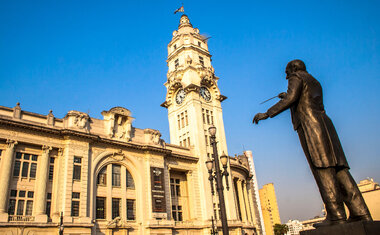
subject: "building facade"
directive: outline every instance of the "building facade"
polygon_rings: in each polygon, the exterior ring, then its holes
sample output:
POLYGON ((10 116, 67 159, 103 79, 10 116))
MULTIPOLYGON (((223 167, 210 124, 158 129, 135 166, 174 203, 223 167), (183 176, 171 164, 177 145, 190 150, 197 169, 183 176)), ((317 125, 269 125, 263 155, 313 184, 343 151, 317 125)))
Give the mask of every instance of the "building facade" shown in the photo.
POLYGON ((263 215, 262 213, 260 200, 258 183, 254 164, 252 151, 248 150, 243 152, 246 157, 247 157, 250 168, 251 176, 252 174, 251 183, 251 187, 253 188, 252 192, 252 196, 257 205, 257 207, 255 207, 255 214, 258 232, 261 234, 265 235, 265 229, 263 215))
POLYGON ((274 228, 273 228, 275 224, 281 224, 281 223, 278 206, 273 183, 271 183, 264 185, 259 191, 261 205, 262 211, 265 227, 265 231, 267 235, 273 235, 274 233, 274 228))
POLYGON ((297 220, 289 220, 286 224, 288 227, 288 231, 286 235, 299 235, 303 228, 303 226, 301 222, 297 220))
MULTIPOLYGON (((198 29, 193 28, 187 16, 183 15, 180 20, 179 29, 174 31, 172 39, 168 46, 168 70, 166 86, 167 90, 166 101, 161 105, 168 109, 170 133, 170 144, 161 139, 159 130, 135 128, 132 124, 134 119, 128 109, 121 107, 115 107, 102 112, 103 119, 97 119, 78 111, 69 111, 64 118, 56 118, 51 111, 46 116, 22 110, 19 103, 13 108, 0 107, 0 234, 17 234, 21 231, 25 234, 58 234, 60 229, 66 234, 210 234, 213 219, 218 230, 221 226, 219 204, 217 195, 212 196, 205 160, 213 154, 207 130, 211 126, 216 126, 219 155, 223 153, 228 154, 223 121, 221 103, 226 97, 220 94, 207 45, 207 40, 200 36, 198 29)), ((256 199, 252 197, 253 193, 249 164, 246 156, 229 157, 228 168, 229 191, 225 186, 226 206, 230 234, 257 234, 256 199)))

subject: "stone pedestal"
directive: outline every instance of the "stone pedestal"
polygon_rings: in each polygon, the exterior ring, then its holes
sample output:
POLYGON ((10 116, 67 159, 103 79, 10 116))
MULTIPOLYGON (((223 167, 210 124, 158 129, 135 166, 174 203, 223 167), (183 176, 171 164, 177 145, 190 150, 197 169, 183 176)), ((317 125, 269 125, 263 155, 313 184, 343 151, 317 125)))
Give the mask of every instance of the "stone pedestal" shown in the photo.
POLYGON ((1 213, 0 211, 0 222, 8 222, 8 217, 9 217, 8 213, 1 213))
POLYGON ((371 222, 365 221, 357 221, 359 222, 345 223, 347 224, 335 225, 326 227, 322 227, 314 230, 302 231, 301 230, 300 235, 355 235, 379 235, 380 233, 380 221, 375 221, 371 222))

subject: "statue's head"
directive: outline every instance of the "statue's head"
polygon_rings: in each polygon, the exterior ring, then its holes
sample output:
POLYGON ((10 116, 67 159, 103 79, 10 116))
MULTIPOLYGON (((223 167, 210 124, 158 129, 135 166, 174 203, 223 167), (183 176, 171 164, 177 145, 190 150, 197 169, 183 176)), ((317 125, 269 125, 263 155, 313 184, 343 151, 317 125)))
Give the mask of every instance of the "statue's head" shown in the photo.
POLYGON ((306 67, 303 61, 297 59, 289 62, 286 67, 286 71, 285 71, 287 75, 288 76, 293 73, 297 72, 298 71, 305 71, 306 73, 306 67))

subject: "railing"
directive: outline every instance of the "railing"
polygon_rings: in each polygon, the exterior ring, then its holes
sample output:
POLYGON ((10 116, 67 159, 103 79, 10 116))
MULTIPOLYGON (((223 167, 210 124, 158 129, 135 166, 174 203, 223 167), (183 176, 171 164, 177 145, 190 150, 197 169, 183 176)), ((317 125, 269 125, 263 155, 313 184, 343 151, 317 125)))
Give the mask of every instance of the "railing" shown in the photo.
POLYGON ((9 222, 27 222, 34 221, 35 217, 34 219, 34 216, 30 216, 18 215, 10 215, 9 218, 9 222))

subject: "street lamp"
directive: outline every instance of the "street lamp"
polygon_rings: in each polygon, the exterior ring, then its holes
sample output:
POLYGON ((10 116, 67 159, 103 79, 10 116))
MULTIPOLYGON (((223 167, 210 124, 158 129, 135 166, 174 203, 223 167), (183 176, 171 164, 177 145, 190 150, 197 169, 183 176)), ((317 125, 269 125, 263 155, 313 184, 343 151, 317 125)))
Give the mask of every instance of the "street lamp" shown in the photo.
POLYGON ((226 187, 228 191, 229 189, 228 178, 229 174, 227 170, 227 166, 228 158, 224 153, 220 157, 220 162, 222 163, 223 169, 223 173, 220 168, 219 158, 217 152, 217 143, 215 133, 216 135, 216 127, 214 126, 209 127, 210 140, 213 150, 213 156, 212 154, 213 159, 207 158, 206 164, 209 174, 209 180, 211 184, 211 191, 214 196, 214 189, 213 180, 216 179, 216 186, 218 194, 220 207, 223 235, 229 235, 228 229, 226 211, 225 204, 224 195, 223 188, 224 190, 222 178, 224 176, 226 180, 226 187))

